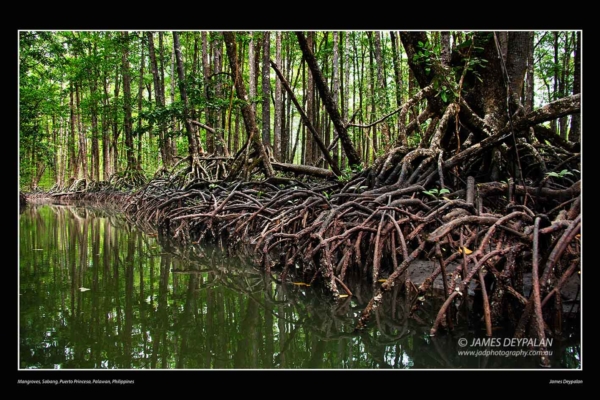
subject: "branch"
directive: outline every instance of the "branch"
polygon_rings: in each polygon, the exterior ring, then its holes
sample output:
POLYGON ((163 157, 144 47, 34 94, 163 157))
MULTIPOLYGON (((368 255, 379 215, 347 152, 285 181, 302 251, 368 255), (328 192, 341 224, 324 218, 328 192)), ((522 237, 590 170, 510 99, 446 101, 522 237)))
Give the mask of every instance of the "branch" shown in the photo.
POLYGON ((336 175, 341 176, 342 174, 337 165, 333 160, 330 155, 328 150, 325 146, 320 137, 318 133, 311 123, 309 118, 300 105, 288 83, 280 71, 275 63, 271 60, 270 62, 271 66, 275 71, 283 86, 288 93, 292 101, 301 115, 302 120, 313 136, 323 155, 332 169, 336 175))
POLYGON ((333 123, 341 141, 348 160, 349 165, 359 165, 361 160, 350 138, 344 125, 336 104, 326 83, 326 81, 311 50, 308 45, 306 38, 302 32, 295 32, 302 52, 313 77, 318 90, 328 113, 333 123))
POLYGON ((275 170, 285 171, 290 172, 297 174, 302 174, 319 177, 326 178, 334 178, 335 174, 331 170, 310 166, 303 165, 272 162, 271 164, 275 170))

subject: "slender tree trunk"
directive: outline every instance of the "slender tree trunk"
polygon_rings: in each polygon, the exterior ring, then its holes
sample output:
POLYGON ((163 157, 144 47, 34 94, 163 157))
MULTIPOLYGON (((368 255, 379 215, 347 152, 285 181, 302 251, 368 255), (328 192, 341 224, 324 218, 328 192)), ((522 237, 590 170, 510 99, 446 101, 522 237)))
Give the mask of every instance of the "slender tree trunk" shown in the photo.
MULTIPOLYGON (((223 154, 225 153, 224 149, 226 145, 221 133, 224 126, 224 119, 225 115, 222 110, 219 116, 219 111, 215 111, 213 126, 214 130, 218 133, 215 136, 215 146, 217 154, 223 154)), ((213 35, 212 45, 213 53, 213 68, 214 74, 219 74, 222 70, 222 43, 218 32, 214 32, 213 35)), ((215 85, 215 95, 217 99, 223 98, 223 90, 218 76, 215 85)))
POLYGON ((76 114, 74 100, 74 86, 72 82, 69 88, 70 104, 69 102, 70 116, 70 132, 68 138, 68 153, 69 169, 71 173, 72 178, 77 179, 78 175, 79 167, 76 155, 75 148, 76 117, 76 114))
POLYGON ((236 41, 234 32, 223 32, 225 43, 236 90, 237 96, 243 103, 241 107, 247 134, 251 140, 257 154, 261 159, 264 173, 268 177, 272 177, 274 172, 268 156, 262 143, 255 119, 255 114, 249 104, 249 101, 240 71, 236 51, 236 41))
MULTIPOLYGON (((175 74, 175 64, 176 52, 173 47, 171 54, 171 60, 170 67, 171 65, 170 95, 171 105, 175 104, 175 81, 176 83, 175 74)), ((171 121, 171 131, 178 131, 180 128, 180 124, 174 114, 171 121)), ((171 154, 174 159, 177 155, 177 138, 175 137, 171 142, 171 154)))
POLYGON ((252 111, 256 114, 256 106, 255 101, 257 93, 257 87, 256 83, 257 79, 256 65, 255 58, 256 60, 255 51, 255 35, 251 30, 249 33, 249 48, 248 52, 249 74, 249 93, 252 111))
POLYGON ((270 108, 271 98, 270 75, 270 31, 264 31, 263 34, 262 59, 262 133, 262 138, 263 144, 267 149, 271 147, 271 137, 270 108))
POLYGON ((126 169, 131 172, 136 166, 136 162, 134 153, 133 134, 132 104, 131 95, 131 80, 129 62, 129 37, 128 32, 121 32, 122 44, 122 58, 123 80, 123 102, 124 120, 123 127, 124 129, 127 165, 126 169))
MULTIPOLYGON (((207 105, 205 108, 205 117, 206 123, 210 126, 212 126, 214 121, 213 115, 213 111, 209 108, 208 104, 211 100, 212 96, 211 89, 212 91, 211 78, 211 66, 209 62, 209 54, 208 35, 206 31, 202 31, 201 35, 202 37, 202 61, 204 81, 205 91, 205 95, 207 99, 207 105)), ((206 142, 207 152, 211 154, 215 153, 214 139, 215 139, 213 134, 207 131, 206 136, 206 142)))
MULTIPOLYGON (((164 33, 159 30, 159 57, 160 87, 163 105, 166 106, 165 76, 165 61, 164 38, 163 40, 164 33)), ((172 166, 176 154, 176 140, 167 134, 167 126, 166 121, 164 121, 165 127, 165 141, 164 145, 168 162, 166 166, 172 166)), ((171 105, 174 101, 174 90, 172 88, 171 93, 171 105)), ((172 87, 174 86, 174 79, 171 79, 172 87)), ((171 77, 175 76, 172 72, 171 77)))
MULTIPOLYGON (((368 84, 370 95, 370 111, 367 119, 372 119, 376 118, 377 103, 379 105, 379 88, 377 88, 378 84, 375 80, 376 79, 374 53, 375 53, 373 36, 375 36, 373 31, 368 32, 369 44, 369 75, 368 84)), ((373 153, 376 154, 379 149, 378 137, 375 125, 367 130, 370 131, 373 153)), ((365 156, 365 160, 368 164, 372 154, 369 151, 365 156)), ((379 63, 378 59, 377 63, 379 63)))
MULTIPOLYGON (((351 46, 351 32, 345 32, 345 46, 344 69, 344 76, 343 101, 342 99, 343 106, 342 117, 345 122, 349 122, 350 92, 350 72, 352 64, 351 55, 353 54, 351 46)), ((336 148, 336 154, 339 154, 340 159, 339 166, 341 170, 345 169, 347 159, 343 151, 341 151, 341 146, 337 145, 336 148)), ((355 108, 355 95, 354 97, 355 90, 353 88, 353 100, 352 102, 355 108)), ((336 133, 339 139, 339 132, 336 131, 336 133)), ((357 87, 353 85, 355 89, 357 87)))
MULTIPOLYGON (((581 66, 580 62, 581 52, 581 31, 576 31, 576 39, 574 57, 574 67, 573 90, 573 95, 581 93, 581 66)), ((580 113, 571 115, 571 125, 569 133, 569 141, 574 142, 581 142, 580 126, 580 122, 581 118, 580 113)))
MULTIPOLYGON (((312 74, 307 74, 306 91, 307 104, 306 106, 307 114, 312 124, 315 125, 315 113, 314 90, 314 78, 312 74)), ((312 151, 313 145, 313 137, 305 133, 304 135, 305 141, 305 152, 304 163, 307 165, 313 165, 313 155, 312 151)), ((308 32, 306 40, 306 46, 312 54, 314 46, 314 32, 308 32)))
MULTIPOLYGON (((283 115, 282 86, 281 80, 277 79, 275 89, 275 106, 274 129, 274 158, 277 160, 282 160, 281 138, 282 134, 283 115)), ((281 43, 282 34, 281 31, 276 31, 276 64, 280 67, 282 66, 281 43)))
MULTIPOLYGON (((342 111, 342 120, 347 123, 347 113, 343 98, 340 102, 341 79, 340 68, 340 32, 334 30, 333 35, 333 58, 332 62, 333 66, 332 73, 332 95, 336 102, 341 105, 342 111)), ((336 168, 339 166, 339 157, 337 149, 333 153, 332 162, 336 168)), ((338 134, 334 128, 334 139, 338 134)), ((326 144, 329 146, 329 142, 326 144)))
MULTIPOLYGON (((558 90, 559 68, 558 69, 559 61, 558 51, 559 49, 559 32, 555 31, 553 32, 554 38, 554 62, 553 85, 553 91, 551 99, 553 102, 559 98, 558 90)), ((559 133, 557 120, 551 120, 550 125, 551 129, 557 134, 559 133)))
MULTIPOLYGON (((121 82, 119 78, 120 73, 122 75, 121 69, 120 64, 115 69, 114 87, 113 96, 113 101, 111 109, 112 113, 112 133, 110 150, 112 163, 113 163, 112 172, 116 174, 119 170, 119 160, 118 141, 120 133, 119 127, 118 116, 119 115, 118 108, 119 107, 118 100, 120 90, 120 86, 121 82)), ((118 36, 113 39, 118 41, 118 36)))
MULTIPOLYGON (((98 80, 97 66, 94 64, 93 68, 88 69, 88 73, 90 92, 90 100, 91 104, 90 108, 91 120, 91 144, 92 148, 91 167, 91 178, 95 181, 100 181, 100 176, 99 171, 100 167, 99 154, 99 145, 98 138, 99 134, 98 129, 98 100, 97 96, 98 80)), ((91 54, 96 58, 97 54, 96 40, 94 40, 91 54)))
MULTIPOLYGON (((156 104, 159 109, 163 109, 165 105, 164 94, 164 89, 161 83, 158 67, 153 39, 153 33, 147 30, 148 45, 149 49, 150 65, 152 72, 154 85, 155 99, 156 104)), ((169 150, 166 139, 166 125, 163 117, 161 117, 158 122, 159 136, 159 148, 161 156, 161 160, 164 167, 170 167, 169 150)))
POLYGON ((174 50, 176 59, 180 94, 183 105, 183 115, 188 141, 188 148, 190 159, 190 163, 193 164, 195 159, 202 150, 197 142, 195 133, 189 118, 189 108, 185 83, 185 76, 183 68, 183 58, 181 53, 181 49, 178 32, 173 31, 174 50))
POLYGON ((138 133, 137 154, 137 167, 140 171, 142 168, 142 108, 143 100, 144 78, 144 66, 145 62, 144 53, 144 46, 141 46, 139 83, 138 84, 138 114, 137 129, 138 133))
POLYGON ((87 155, 87 142, 86 133, 84 127, 81 106, 81 101, 82 91, 80 88, 80 83, 76 83, 75 86, 76 102, 77 118, 78 122, 79 140, 79 154, 78 158, 81 166, 82 178, 87 179, 89 178, 88 172, 87 155))
MULTIPOLYGON (((376 31, 374 34, 374 44, 375 58, 377 66, 377 96, 376 96, 378 108, 379 110, 383 110, 384 113, 387 113, 389 109, 389 104, 387 100, 387 86, 385 78, 385 58, 382 53, 383 53, 381 41, 380 32, 376 31)), ((389 125, 387 120, 381 123, 381 132, 384 148, 387 150, 391 142, 391 137, 389 125)), ((375 131, 372 135, 376 136, 375 131)))
MULTIPOLYGON (((567 85, 567 74, 569 73, 570 57, 572 49, 571 48, 569 35, 566 31, 564 34, 565 37, 564 42, 564 55, 562 60, 561 77, 559 84, 559 98, 565 97, 568 90, 567 85)), ((561 138, 567 141, 567 123, 570 116, 564 116, 559 119, 559 130, 561 138)))

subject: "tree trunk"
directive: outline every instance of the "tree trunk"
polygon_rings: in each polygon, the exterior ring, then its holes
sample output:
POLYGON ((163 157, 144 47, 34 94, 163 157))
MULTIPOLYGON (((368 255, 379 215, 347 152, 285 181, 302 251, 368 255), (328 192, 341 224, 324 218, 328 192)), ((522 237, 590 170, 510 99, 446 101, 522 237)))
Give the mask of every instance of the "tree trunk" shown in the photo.
POLYGON ((337 107, 336 103, 331 94, 328 87, 326 86, 325 81, 309 46, 305 36, 302 32, 295 32, 305 59, 311 71, 311 75, 315 78, 315 83, 324 102, 325 106, 339 136, 350 165, 359 165, 361 160, 352 143, 337 107))
POLYGON ((267 154, 261 140, 259 132, 256 124, 255 115, 249 103, 249 101, 240 71, 236 51, 236 41, 234 32, 223 32, 225 43, 236 90, 237 96, 243 103, 241 107, 247 134, 253 144, 255 150, 261 160, 263 166, 263 170, 267 178, 272 177, 274 172, 267 154))
POLYGON ((79 136, 79 152, 78 159, 81 166, 82 179, 88 179, 89 177, 88 173, 87 154, 87 142, 86 133, 84 127, 81 106, 81 98, 82 94, 81 92, 80 83, 76 82, 75 85, 76 105, 79 136))
MULTIPOLYGON (((576 31, 576 39, 574 57, 574 66, 573 89, 573 94, 579 94, 581 91, 581 45, 581 31, 576 31)), ((581 142, 580 131, 580 121, 581 117, 579 113, 572 115, 570 131, 569 132, 569 141, 574 142, 581 142)))
MULTIPOLYGON (((306 111, 311 124, 315 125, 314 79, 312 74, 306 74, 306 111)), ((313 165, 314 160, 312 151, 313 147, 313 135, 304 134, 304 140, 305 144, 304 151, 304 163, 307 165, 313 165)), ((312 52, 314 46, 314 32, 308 32, 306 47, 312 52)))
MULTIPOLYGON (((98 100, 97 96, 98 78, 97 67, 95 63, 92 68, 88 68, 88 75, 90 91, 90 99, 91 135, 92 154, 91 157, 91 178, 95 181, 100 181, 100 176, 99 172, 100 166, 99 148, 98 135, 99 137, 98 128, 98 100)), ((96 41, 94 40, 92 49, 89 51, 94 58, 97 56, 97 49, 96 41)))
POLYGON ((257 93, 257 80, 255 47, 255 35, 251 30, 249 33, 249 48, 248 52, 249 74, 249 93, 252 111, 256 114, 256 106, 255 102, 257 93))
POLYGON ((113 98, 112 111, 112 128, 113 134, 111 139, 112 141, 110 148, 113 165, 112 169, 113 173, 119 172, 118 165, 119 159, 118 154, 118 139, 120 134, 118 120, 118 98, 120 89, 119 68, 115 68, 115 74, 113 98))
POLYGON ((534 107, 534 46, 535 32, 531 31, 533 32, 529 32, 528 44, 527 63, 527 67, 525 87, 525 98, 524 102, 525 112, 531 112, 534 107))
POLYGON ((263 32, 262 61, 262 138, 263 144, 267 149, 271 147, 271 143, 270 105, 271 101, 270 78, 270 32, 268 31, 263 32))
MULTIPOLYGON (((164 33, 159 30, 159 66, 160 86, 163 104, 166 107, 165 75, 165 59, 164 38, 163 40, 164 33)), ((174 158, 176 155, 176 139, 167 134, 167 122, 165 119, 165 149, 169 166, 173 164, 174 158)), ((174 101, 174 92, 173 88, 174 82, 174 74, 172 74, 173 79, 171 79, 172 86, 171 93, 171 105, 174 101)))
MULTIPOLYGON (((224 125, 223 118, 224 120, 224 111, 215 110, 212 125, 215 131, 214 136, 215 148, 216 154, 226 154, 225 149, 226 145, 221 133, 224 125)), ((219 74, 222 70, 222 44, 218 32, 213 32, 212 37, 213 65, 213 74, 219 74)), ((219 76, 216 76, 215 89, 215 97, 219 99, 223 98, 223 91, 219 76)))
MULTIPOLYGON (((274 129, 274 136, 273 140, 274 148, 274 158, 277 160, 282 160, 281 136, 282 132, 283 114, 282 85, 281 81, 277 78, 275 89, 275 106, 274 129)), ((276 64, 280 67, 282 64, 281 45, 282 31, 276 31, 276 64)))
POLYGON ((123 101, 124 121, 123 125, 125 138, 126 153, 127 165, 126 169, 131 172, 136 166, 136 162, 134 153, 133 134, 132 106, 131 93, 131 80, 129 64, 129 37, 128 32, 121 32, 122 44, 122 58, 123 80, 123 101))
MULTIPOLYGON (((374 53, 377 66, 377 94, 376 98, 377 100, 378 110, 382 110, 386 114, 390 108, 387 100, 387 86, 384 72, 385 60, 382 54, 382 49, 380 33, 381 32, 377 31, 374 34, 374 53)), ((381 136, 383 141, 383 145, 386 150, 388 149, 391 143, 391 138, 390 129, 387 121, 383 121, 381 124, 381 136)), ((376 136, 375 130, 373 135, 376 136)))
MULTIPOLYGON (((150 65, 152 72, 154 87, 156 105, 159 110, 163 109, 165 105, 164 88, 161 83, 153 39, 153 33, 147 30, 148 45, 149 49, 150 65)), ((163 116, 159 116, 158 124, 159 128, 159 147, 162 163, 164 167, 170 167, 169 151, 166 139, 166 124, 163 116)))
MULTIPOLYGON (((202 42, 202 60, 204 83, 204 93, 206 97, 205 118, 207 124, 211 126, 213 125, 214 121, 213 115, 214 113, 208 105, 211 101, 213 96, 212 92, 211 77, 211 66, 209 60, 209 54, 208 35, 206 31, 201 32, 202 42)), ((206 136, 206 142, 207 152, 211 154, 215 153, 215 139, 213 134, 207 133, 206 136)))
MULTIPOLYGON (((333 57, 332 64, 333 62, 332 77, 332 95, 338 105, 340 104, 342 111, 342 119, 346 124, 347 113, 345 107, 344 100, 340 98, 341 84, 340 51, 340 32, 334 30, 333 35, 333 57)), ((333 154, 332 161, 332 167, 334 164, 337 169, 339 165, 339 158, 337 148, 336 148, 333 154)), ((334 141, 338 135, 334 128, 334 141)))
POLYGON ((137 152, 137 169, 140 170, 142 169, 142 108, 143 100, 144 78, 144 65, 145 61, 144 54, 144 48, 145 47, 141 46, 140 65, 140 70, 138 86, 138 112, 137 131, 138 135, 137 152))
POLYGON ((72 178, 77 179, 78 175, 79 167, 76 156, 75 147, 76 118, 76 114, 74 100, 74 92, 73 83, 71 83, 69 87, 69 92, 70 100, 69 104, 70 116, 70 132, 68 138, 68 154, 69 168, 72 178))
POLYGON ((185 76, 183 66, 183 58, 181 53, 181 49, 178 32, 173 31, 174 50, 176 59, 180 96, 183 104, 183 117, 187 135, 188 143, 188 150, 190 158, 190 165, 194 164, 196 158, 202 150, 197 141, 197 139, 189 117, 189 108, 186 88, 185 83, 185 76))

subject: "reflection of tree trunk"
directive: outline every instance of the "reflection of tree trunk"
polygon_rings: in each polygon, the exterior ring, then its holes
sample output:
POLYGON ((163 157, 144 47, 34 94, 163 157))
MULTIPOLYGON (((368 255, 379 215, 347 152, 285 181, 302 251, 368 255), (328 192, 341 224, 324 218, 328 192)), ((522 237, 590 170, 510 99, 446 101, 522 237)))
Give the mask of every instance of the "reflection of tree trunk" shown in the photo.
POLYGON ((125 368, 131 368, 132 354, 132 339, 133 313, 133 296, 134 266, 135 240, 135 236, 130 234, 127 245, 127 254, 125 260, 125 326, 121 336, 124 347, 124 362, 123 364, 125 368))
POLYGON ((258 312, 258 303, 249 297, 244 318, 241 323, 240 328, 241 337, 237 344, 237 348, 233 357, 233 368, 257 368, 256 360, 251 357, 255 355, 253 348, 257 344, 257 339, 258 312))
POLYGON ((169 276, 171 265, 171 256, 166 255, 161 258, 161 266, 159 287, 158 308, 157 312, 158 324, 157 342, 163 341, 161 348, 158 342, 156 345, 156 351, 153 351, 153 354, 157 354, 160 350, 161 364, 161 368, 166 369, 169 355, 169 348, 167 340, 168 326, 168 305, 167 298, 169 290, 169 276))
MULTIPOLYGON (((279 349, 278 359, 280 368, 287 368, 287 363, 286 354, 283 350, 283 345, 287 342, 288 338, 287 327, 285 320, 286 314, 286 310, 289 310, 289 308, 282 305, 278 305, 278 315, 281 316, 277 321, 278 325, 278 330, 279 334, 278 339, 279 349)), ((285 299, 285 295, 280 291, 278 291, 277 301, 281 301, 285 299)))
POLYGON ((263 368, 273 368, 274 342, 274 332, 273 309, 273 303, 267 298, 271 296, 272 285, 269 285, 267 294, 265 294, 263 298, 265 299, 264 306, 264 322, 263 326, 265 327, 265 347, 263 353, 263 362, 261 366, 263 368))
POLYGON ((325 345, 326 343, 318 338, 314 333, 311 337, 310 349, 306 349, 311 352, 311 358, 306 361, 306 365, 302 368, 310 368, 308 369, 317 368, 322 368, 326 367, 324 364, 326 347, 325 345))
MULTIPOLYGON (((102 359, 102 342, 101 338, 102 332, 102 325, 100 321, 100 317, 99 296, 93 295, 91 301, 91 311, 90 332, 90 336, 92 339, 91 350, 91 354, 90 358, 93 362, 93 367, 100 367, 102 359)), ((100 229, 103 222, 98 218, 91 219, 90 228, 92 235, 92 284, 90 288, 93 293, 100 293, 99 276, 99 272, 101 269, 99 253, 100 241, 100 229)))
POLYGON ((194 307, 195 290, 198 274, 192 274, 189 276, 188 289, 186 295, 186 301, 184 306, 183 313, 180 320, 179 331, 181 335, 181 342, 179 351, 177 355, 177 364, 176 368, 184 368, 185 357, 188 352, 189 326, 191 318, 192 310, 194 307))

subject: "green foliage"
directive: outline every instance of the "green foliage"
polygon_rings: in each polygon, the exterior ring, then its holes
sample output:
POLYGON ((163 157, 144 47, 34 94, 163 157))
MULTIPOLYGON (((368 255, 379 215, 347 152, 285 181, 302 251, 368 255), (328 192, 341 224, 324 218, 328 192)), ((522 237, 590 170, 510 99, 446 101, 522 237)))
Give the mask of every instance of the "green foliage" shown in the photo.
POLYGON ((449 193, 451 192, 449 190, 445 188, 441 189, 434 188, 426 191, 423 191, 423 193, 433 197, 437 199, 444 194, 449 193))
POLYGON ((575 175, 571 172, 565 169, 563 169, 563 170, 557 173, 558 172, 550 172, 546 173, 546 176, 551 177, 559 178, 563 178, 568 175, 570 176, 574 176, 575 175))

